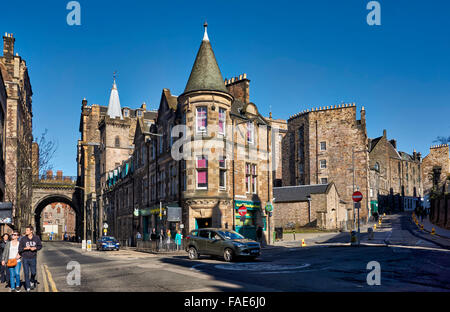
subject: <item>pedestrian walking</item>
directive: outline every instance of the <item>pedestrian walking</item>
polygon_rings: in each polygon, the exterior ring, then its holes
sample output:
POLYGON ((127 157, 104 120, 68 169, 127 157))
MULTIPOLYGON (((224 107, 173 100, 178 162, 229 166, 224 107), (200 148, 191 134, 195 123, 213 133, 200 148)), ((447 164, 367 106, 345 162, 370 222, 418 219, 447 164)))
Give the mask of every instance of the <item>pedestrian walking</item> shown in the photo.
POLYGON ((19 251, 19 247, 20 243, 18 239, 19 235, 18 231, 14 231, 11 237, 11 240, 6 243, 2 257, 2 266, 7 265, 10 275, 10 292, 20 292, 21 281, 20 280, 20 272, 22 261, 19 251))
POLYGON ((181 247, 183 236, 184 235, 182 235, 180 230, 178 230, 176 235, 175 236, 175 240, 177 251, 180 250, 181 250, 182 245, 181 247))
POLYGON ((160 230, 159 241, 159 246, 158 250, 162 250, 163 248, 164 241, 165 237, 164 230, 162 229, 160 230))
POLYGON ((157 247, 158 233, 157 235, 156 230, 157 229, 153 228, 150 237, 152 249, 154 251, 156 251, 157 247))
POLYGON ((262 243, 263 229, 261 226, 258 226, 256 233, 257 239, 260 244, 262 243))
POLYGON ((25 277, 25 287, 27 292, 35 288, 37 283, 36 276, 37 256, 37 252, 42 248, 42 244, 40 238, 36 235, 33 234, 33 227, 30 225, 26 227, 25 236, 21 238, 20 243, 19 249, 19 253, 23 259, 23 269, 25 277), (31 272, 31 277, 29 276, 31 272))
POLYGON ((167 247, 166 245, 168 252, 171 248, 171 233, 170 229, 167 229, 166 241, 167 247))
POLYGON ((7 242, 11 240, 9 234, 5 233, 0 240, 0 264, 1 264, 0 268, 0 282, 3 283, 7 283, 6 287, 7 289, 10 285, 10 274, 9 270, 7 266, 2 264, 1 263, 1 258, 6 247, 7 242))

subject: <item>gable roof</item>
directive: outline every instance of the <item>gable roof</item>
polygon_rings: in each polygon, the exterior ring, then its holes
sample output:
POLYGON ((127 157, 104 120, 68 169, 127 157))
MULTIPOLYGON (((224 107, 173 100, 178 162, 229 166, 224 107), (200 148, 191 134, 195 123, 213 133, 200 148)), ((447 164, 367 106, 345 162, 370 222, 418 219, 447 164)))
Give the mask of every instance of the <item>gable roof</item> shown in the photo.
POLYGON ((328 184, 306 185, 295 186, 279 187, 274 187, 273 191, 275 199, 275 203, 287 202, 291 202, 308 201, 308 197, 312 194, 326 194, 329 190, 333 183, 328 184))

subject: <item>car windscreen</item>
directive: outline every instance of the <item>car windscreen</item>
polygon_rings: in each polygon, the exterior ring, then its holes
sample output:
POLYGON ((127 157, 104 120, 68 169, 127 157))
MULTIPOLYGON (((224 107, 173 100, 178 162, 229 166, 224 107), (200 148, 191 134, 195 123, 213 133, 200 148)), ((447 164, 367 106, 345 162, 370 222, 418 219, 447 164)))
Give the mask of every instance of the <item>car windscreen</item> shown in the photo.
POLYGON ((218 231, 219 234, 223 237, 228 240, 239 239, 244 239, 244 236, 236 232, 232 231, 218 231))
POLYGON ((108 242, 116 242, 116 239, 113 237, 103 237, 102 240, 108 242))

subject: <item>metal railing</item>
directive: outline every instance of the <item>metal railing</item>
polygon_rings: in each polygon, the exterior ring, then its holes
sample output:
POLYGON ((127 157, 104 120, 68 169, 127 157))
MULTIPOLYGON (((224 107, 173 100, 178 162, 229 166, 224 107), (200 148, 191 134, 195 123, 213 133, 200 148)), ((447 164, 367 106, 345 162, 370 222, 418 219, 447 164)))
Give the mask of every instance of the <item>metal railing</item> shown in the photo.
POLYGON ((184 240, 185 239, 181 240, 180 244, 177 244, 175 240, 171 239, 169 240, 166 239, 162 240, 157 240, 149 241, 151 240, 146 241, 140 240, 137 241, 137 251, 152 252, 158 253, 161 252, 185 252, 184 247, 185 245, 184 240))

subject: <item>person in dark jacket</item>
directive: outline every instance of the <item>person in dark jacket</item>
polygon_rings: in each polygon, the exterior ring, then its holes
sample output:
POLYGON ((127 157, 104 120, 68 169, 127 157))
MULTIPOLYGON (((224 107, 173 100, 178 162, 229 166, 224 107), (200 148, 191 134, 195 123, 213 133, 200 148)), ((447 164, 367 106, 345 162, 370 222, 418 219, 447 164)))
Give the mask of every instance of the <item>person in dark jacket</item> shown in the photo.
POLYGON ((36 280, 37 252, 42 248, 42 244, 40 238, 36 235, 33 234, 33 227, 30 225, 26 227, 25 236, 21 237, 19 248, 19 253, 22 257, 23 265, 23 269, 25 277, 25 287, 27 292, 36 287, 36 280), (29 277, 31 272, 31 278, 29 277))
MULTIPOLYGON (((9 270, 6 265, 1 265, 1 262, 0 265, 0 282, 3 283, 7 282, 6 288, 9 288, 10 274, 9 270)), ((0 240, 0 259, 2 256, 7 243, 10 239, 9 234, 5 233, 6 234, 3 234, 1 239, 0 240)))

